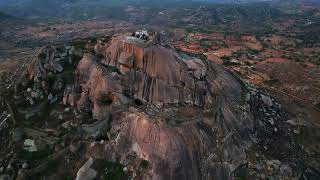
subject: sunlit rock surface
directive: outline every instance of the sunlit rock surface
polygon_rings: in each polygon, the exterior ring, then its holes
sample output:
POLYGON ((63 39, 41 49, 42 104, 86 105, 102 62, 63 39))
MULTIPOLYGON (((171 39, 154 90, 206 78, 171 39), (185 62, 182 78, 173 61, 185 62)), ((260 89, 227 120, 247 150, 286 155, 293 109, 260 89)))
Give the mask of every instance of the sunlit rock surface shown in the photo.
MULTIPOLYGON (((110 132, 117 128, 118 137, 114 142, 110 141, 106 146, 112 146, 120 156, 132 151, 138 156, 151 162, 152 168, 152 179, 213 179, 217 178, 230 179, 231 173, 245 158, 244 150, 250 146, 254 139, 251 133, 254 119, 249 106, 250 96, 249 92, 238 78, 218 65, 206 62, 196 58, 186 59, 181 58, 173 49, 167 48, 151 42, 141 42, 127 37, 121 36, 113 39, 111 43, 105 46, 97 45, 95 50, 103 55, 98 56, 91 54, 85 55, 78 65, 76 74, 77 84, 81 96, 77 102, 79 107, 87 107, 88 103, 92 104, 93 117, 101 120, 105 118, 105 114, 113 108, 122 108, 128 106, 130 107, 122 113, 121 118, 113 121, 114 125, 110 132)), ((106 156, 111 153, 110 151, 106 151, 106 156)))

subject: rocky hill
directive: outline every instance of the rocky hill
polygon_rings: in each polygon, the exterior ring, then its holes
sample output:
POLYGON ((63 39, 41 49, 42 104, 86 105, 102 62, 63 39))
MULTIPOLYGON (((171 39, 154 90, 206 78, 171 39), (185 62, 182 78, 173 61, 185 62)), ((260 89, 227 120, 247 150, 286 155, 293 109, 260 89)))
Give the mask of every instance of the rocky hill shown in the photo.
POLYGON ((80 62, 77 68, 77 79, 78 85, 82 91, 78 106, 87 107, 86 102, 92 102, 92 108, 93 118, 104 120, 106 109, 113 108, 117 109, 130 104, 129 110, 124 113, 113 128, 120 129, 119 136, 115 142, 115 147, 111 141, 107 148, 116 148, 116 152, 120 152, 120 156, 124 156, 132 151, 139 157, 148 160, 153 167, 152 176, 156 179, 180 178, 185 179, 200 179, 203 175, 201 169, 207 171, 217 168, 222 171, 208 175, 209 179, 222 176, 231 177, 231 164, 222 164, 217 160, 210 159, 210 154, 219 152, 220 145, 218 141, 228 137, 231 137, 223 143, 231 157, 224 157, 239 164, 242 157, 236 155, 243 154, 243 150, 252 143, 250 130, 253 126, 250 109, 245 98, 248 92, 239 80, 219 66, 205 62, 199 59, 183 59, 171 49, 167 49, 151 42, 141 42, 131 37, 119 37, 114 39, 108 47, 104 47, 98 44, 95 51, 104 55, 100 62, 92 55, 87 55, 80 62), (235 147, 233 143, 242 145, 235 147))
MULTIPOLYGON (((84 44, 78 42, 67 46, 45 47, 30 66, 15 87, 13 109, 11 117, 15 118, 17 124, 30 124, 14 131, 14 143, 13 156, 7 156, 2 166, 7 167, 2 171, 13 177, 43 177, 58 178, 68 176, 84 179, 120 177, 138 179, 222 179, 271 177, 281 179, 289 179, 301 177, 319 177, 316 171, 309 166, 319 166, 317 159, 304 150, 302 145, 295 139, 296 130, 293 125, 297 119, 286 111, 268 92, 245 84, 242 80, 222 66, 196 58, 182 56, 172 48, 160 42, 157 32, 150 40, 143 40, 127 34, 104 38, 84 44), (33 167, 22 168, 18 171, 19 164, 24 164, 29 153, 39 156, 39 160, 28 160, 33 167), (50 152, 49 160, 42 160, 38 152, 50 152), (53 163, 57 164, 51 173, 44 170, 53 163), (24 147, 24 157, 17 149, 24 147), (306 158, 301 165, 301 156, 306 158), (14 162, 12 157, 18 157, 14 162)), ((10 118, 5 114, 4 118, 10 118)))
POLYGON ((10 21, 15 20, 15 18, 11 16, 4 13, 0 12, 0 22, 5 23, 10 21))

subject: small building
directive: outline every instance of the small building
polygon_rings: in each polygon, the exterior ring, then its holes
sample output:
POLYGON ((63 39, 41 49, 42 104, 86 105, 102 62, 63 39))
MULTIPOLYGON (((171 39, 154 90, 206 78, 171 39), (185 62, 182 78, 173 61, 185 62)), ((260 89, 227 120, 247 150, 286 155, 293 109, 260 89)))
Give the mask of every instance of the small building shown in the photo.
POLYGON ((143 40, 144 40, 148 41, 149 39, 149 35, 147 31, 145 30, 142 30, 134 32, 133 31, 132 36, 143 40))

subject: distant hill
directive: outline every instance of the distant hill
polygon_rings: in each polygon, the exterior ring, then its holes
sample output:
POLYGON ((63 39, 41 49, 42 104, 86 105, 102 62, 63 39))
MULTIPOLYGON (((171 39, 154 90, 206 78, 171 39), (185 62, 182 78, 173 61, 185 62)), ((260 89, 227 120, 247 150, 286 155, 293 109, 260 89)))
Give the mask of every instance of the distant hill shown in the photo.
MULTIPOLYGON (((0 12, 0 30, 2 31, 12 26, 10 25, 13 24, 14 24, 14 23, 16 20, 17 19, 13 17, 4 13, 0 12)), ((1 36, 1 31, 0 34, 1 36)))
POLYGON ((10 15, 9 15, 6 13, 0 12, 0 29, 8 28, 13 27, 19 24, 20 25, 29 23, 31 22, 22 18, 18 18, 14 16, 10 15))
POLYGON ((1 0, 0 3, 0 8, 2 6, 15 5, 27 2, 30 0, 1 0))
POLYGON ((14 18, 14 17, 4 13, 0 12, 0 22, 3 22, 12 20, 16 20, 16 18, 14 18))
POLYGON ((104 19, 108 18, 121 19, 127 19, 128 15, 125 10, 128 5, 139 6, 147 6, 155 8, 168 8, 185 6, 192 7, 198 7, 203 4, 207 5, 208 4, 222 3, 235 4, 262 2, 276 2, 272 4, 279 4, 279 2, 288 2, 313 1, 319 1, 317 0, 160 0, 91 0, 4 0, 6 1, 0 0, 0 11, 1 11, 16 17, 38 19, 58 19, 62 18, 67 19, 104 19))
POLYGON ((103 17, 110 17, 119 15, 124 14, 124 6, 128 5, 128 1, 118 0, 63 0, 11 0, 11 2, 4 3, 0 3, 0 10, 8 14, 13 15, 17 17, 30 18, 34 19, 37 18, 44 19, 67 18, 72 18, 85 19, 89 18, 103 15, 103 17))

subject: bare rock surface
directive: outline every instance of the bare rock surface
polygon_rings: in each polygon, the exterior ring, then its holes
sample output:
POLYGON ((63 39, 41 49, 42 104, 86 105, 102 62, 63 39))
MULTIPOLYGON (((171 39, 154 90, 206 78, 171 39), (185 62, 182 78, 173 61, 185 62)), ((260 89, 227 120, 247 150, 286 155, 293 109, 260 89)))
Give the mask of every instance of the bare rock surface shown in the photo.
MULTIPOLYGON (((12 135, 18 147, 22 145, 29 148, 35 146, 31 153, 41 153, 45 150, 56 151, 49 157, 60 164, 57 171, 63 173, 68 170, 75 179, 111 178, 118 174, 125 179, 186 179, 233 179, 246 177, 250 179, 298 179, 302 177, 309 179, 320 177, 318 172, 311 167, 318 167, 317 143, 312 141, 314 145, 308 146, 299 142, 298 136, 307 132, 316 132, 316 128, 310 123, 306 123, 302 116, 293 116, 286 111, 284 107, 265 90, 246 84, 235 74, 227 70, 223 66, 193 57, 182 56, 160 39, 159 34, 149 40, 145 40, 131 36, 119 35, 107 40, 91 41, 84 46, 83 52, 86 52, 79 63, 72 46, 54 47, 47 47, 42 50, 36 60, 29 66, 27 76, 22 78, 16 87, 15 102, 17 106, 17 114, 11 110, 12 117, 22 116, 28 124, 36 124, 36 129, 23 128, 23 135, 18 131, 12 135), (33 142, 25 144, 26 137, 33 142), (92 157, 81 167, 88 157, 92 157)), ((30 167, 18 171, 26 161, 14 160, 16 154, 11 154, 1 165, 2 172, 14 176, 24 171, 41 172, 46 168, 40 164, 40 170, 33 165, 40 163, 27 161, 30 167)), ((7 133, 9 116, 6 112, 1 117, 0 133, 7 133)))
POLYGON ((109 142, 107 146, 113 146, 120 155, 124 155, 128 152, 134 151, 139 158, 147 159, 152 165, 152 179, 230 179, 232 171, 245 160, 245 150, 254 142, 254 137, 251 131, 254 125, 254 119, 245 96, 249 92, 238 78, 227 71, 221 66, 195 58, 189 59, 183 59, 173 49, 169 49, 157 44, 136 42, 121 36, 113 39, 108 46, 95 50, 103 54, 103 64, 94 54, 88 54, 79 62, 76 73, 77 81, 81 96, 77 102, 79 108, 88 106, 88 101, 92 103, 93 118, 104 120, 105 112, 113 108, 131 106, 121 115, 121 119, 115 120, 112 129, 117 129, 118 137, 114 143, 109 142), (121 66, 128 68, 125 72, 121 71, 121 66))
POLYGON ((93 169, 90 167, 92 166, 94 162, 93 158, 89 158, 87 162, 80 168, 77 174, 76 180, 92 180, 96 178, 97 174, 97 172, 93 169))

